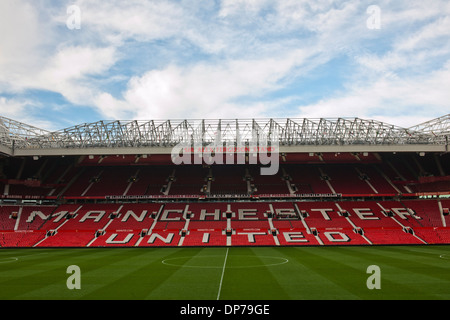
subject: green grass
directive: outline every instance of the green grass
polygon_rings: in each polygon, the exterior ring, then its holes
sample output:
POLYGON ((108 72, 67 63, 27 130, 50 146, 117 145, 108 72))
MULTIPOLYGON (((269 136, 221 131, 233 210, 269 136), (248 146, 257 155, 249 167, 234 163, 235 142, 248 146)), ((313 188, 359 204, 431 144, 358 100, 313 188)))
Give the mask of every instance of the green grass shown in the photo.
POLYGON ((116 299, 151 300, 309 300, 340 299, 344 300, 367 299, 419 299, 450 300, 450 246, 395 246, 343 247, 287 247, 175 248, 35 249, 0 249, 0 300, 29 300, 116 299), (66 272, 69 265, 78 265, 81 271, 81 290, 69 290, 65 283, 71 275, 66 272), (368 289, 365 282, 372 275, 366 272, 369 265, 377 265, 380 269, 381 289, 368 289))

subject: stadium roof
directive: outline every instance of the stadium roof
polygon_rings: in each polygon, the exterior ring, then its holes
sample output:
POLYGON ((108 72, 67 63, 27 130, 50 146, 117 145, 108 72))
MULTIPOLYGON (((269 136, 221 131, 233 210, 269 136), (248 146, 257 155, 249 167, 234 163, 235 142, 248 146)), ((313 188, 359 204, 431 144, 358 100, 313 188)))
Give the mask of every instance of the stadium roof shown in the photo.
POLYGON ((280 152, 387 152, 448 152, 448 142, 450 134, 450 114, 408 128, 404 128, 378 121, 357 118, 309 119, 305 118, 293 119, 230 119, 178 120, 152 120, 102 121, 82 124, 52 132, 0 116, 0 152, 10 156, 81 155, 136 154, 170 154, 173 147, 183 142, 192 145, 199 141, 205 146, 218 141, 229 144, 248 143, 252 138, 265 136, 269 139, 277 132, 277 139, 272 141, 278 142, 280 152))

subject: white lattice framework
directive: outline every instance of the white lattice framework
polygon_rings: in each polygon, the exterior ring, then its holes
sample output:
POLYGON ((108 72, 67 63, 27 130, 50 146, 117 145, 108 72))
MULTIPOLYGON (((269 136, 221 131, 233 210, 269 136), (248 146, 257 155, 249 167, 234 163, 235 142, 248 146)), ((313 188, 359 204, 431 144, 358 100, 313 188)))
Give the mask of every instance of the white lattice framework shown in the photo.
POLYGON ((78 149, 132 148, 155 147, 173 147, 181 142, 192 144, 201 140, 202 144, 206 145, 219 140, 225 143, 237 143, 251 140, 253 134, 270 138, 276 132, 278 146, 385 146, 428 145, 443 146, 447 149, 450 132, 450 114, 439 118, 408 128, 404 128, 378 121, 357 118, 311 119, 304 118, 296 119, 228 119, 206 120, 159 120, 141 121, 137 120, 121 121, 101 121, 83 124, 52 132, 38 128, 4 117, 0 117, 0 145, 2 153, 13 154, 17 151, 52 150, 57 154, 57 150, 78 149))

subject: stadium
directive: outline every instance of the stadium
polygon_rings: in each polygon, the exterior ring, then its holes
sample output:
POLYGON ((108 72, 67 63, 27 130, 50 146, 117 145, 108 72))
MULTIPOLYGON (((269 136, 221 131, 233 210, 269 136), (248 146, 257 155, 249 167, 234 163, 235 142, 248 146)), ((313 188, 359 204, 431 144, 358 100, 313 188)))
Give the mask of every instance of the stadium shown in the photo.
POLYGON ((0 270, 11 278, 2 282, 2 299, 165 299, 196 300, 243 299, 446 299, 450 298, 448 266, 450 255, 450 160, 449 152, 450 114, 407 128, 372 120, 353 118, 319 119, 244 119, 137 121, 98 121, 51 132, 5 117, 0 118, 1 185, 0 242, 0 270), (83 290, 67 290, 65 269, 70 265, 80 265, 83 290), (368 265, 380 265, 383 290, 369 290, 366 285, 368 265), (262 174, 261 169, 275 165, 274 174, 262 174), (298 282, 306 286, 304 291, 298 289, 298 282), (181 154, 185 162, 176 161, 181 154), (34 284, 25 285, 34 277, 34 284), (39 270, 27 272, 33 266, 39 270))
POLYGON ((72 0, 68 1, 0 0, 0 286, 0 297, 4 312, 35 317, 42 313, 85 317, 126 316, 182 318, 319 317, 363 317, 378 311, 381 317, 409 316, 415 311, 436 312, 421 302, 406 306, 396 301, 392 308, 384 308, 380 300, 450 300, 450 124, 448 83, 450 78, 450 0, 417 1, 319 0, 216 0, 199 2, 167 0, 72 0), (370 307, 359 309, 355 302, 377 301, 370 307))

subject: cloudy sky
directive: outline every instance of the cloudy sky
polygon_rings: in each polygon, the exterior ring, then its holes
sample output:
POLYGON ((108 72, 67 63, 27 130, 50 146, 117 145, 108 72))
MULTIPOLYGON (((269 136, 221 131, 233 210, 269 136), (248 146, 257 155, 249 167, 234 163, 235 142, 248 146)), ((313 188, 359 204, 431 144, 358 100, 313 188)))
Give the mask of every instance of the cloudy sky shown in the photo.
POLYGON ((101 120, 201 119, 236 118, 315 118, 358 117, 379 120, 406 127, 450 113, 450 0, 415 1, 411 0, 340 1, 320 0, 313 1, 295 0, 112 0, 74 0, 70 1, 32 0, 0 0, 0 115, 50 130, 56 130, 83 123, 101 120))

